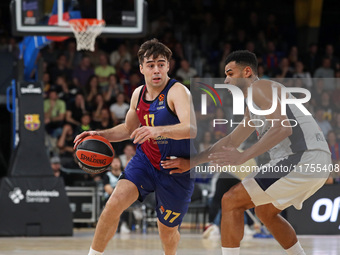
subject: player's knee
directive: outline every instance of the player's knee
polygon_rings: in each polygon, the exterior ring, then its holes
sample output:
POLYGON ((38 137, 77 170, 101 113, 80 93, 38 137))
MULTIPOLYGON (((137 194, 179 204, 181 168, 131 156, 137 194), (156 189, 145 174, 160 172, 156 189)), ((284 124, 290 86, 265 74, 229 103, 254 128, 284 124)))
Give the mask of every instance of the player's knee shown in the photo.
POLYGON ((179 235, 178 228, 174 227, 175 228, 167 227, 163 226, 163 229, 160 231, 159 232, 160 238, 162 239, 163 243, 164 241, 169 242, 167 241, 172 242, 173 240, 174 239, 179 239, 180 233, 179 235))
POLYGON ((222 209, 224 211, 230 211, 237 208, 237 203, 234 202, 236 202, 235 199, 236 192, 235 192, 234 188, 231 188, 229 191, 224 194, 221 201, 222 209))
POLYGON ((118 196, 111 196, 109 200, 107 202, 105 206, 105 210, 113 214, 117 215, 118 218, 126 208, 125 209, 124 203, 124 199, 118 196))

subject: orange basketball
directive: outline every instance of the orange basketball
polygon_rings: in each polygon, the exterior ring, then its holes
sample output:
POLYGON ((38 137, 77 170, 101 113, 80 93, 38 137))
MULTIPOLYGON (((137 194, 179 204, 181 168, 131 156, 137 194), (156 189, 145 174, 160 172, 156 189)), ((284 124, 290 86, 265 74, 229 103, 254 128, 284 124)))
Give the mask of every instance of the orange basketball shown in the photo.
POLYGON ((87 172, 91 174, 97 174, 107 170, 108 166, 110 166, 114 156, 114 150, 108 140, 101 136, 95 135, 91 136, 88 136, 82 140, 79 144, 76 149, 76 157, 78 161, 80 168, 87 172))

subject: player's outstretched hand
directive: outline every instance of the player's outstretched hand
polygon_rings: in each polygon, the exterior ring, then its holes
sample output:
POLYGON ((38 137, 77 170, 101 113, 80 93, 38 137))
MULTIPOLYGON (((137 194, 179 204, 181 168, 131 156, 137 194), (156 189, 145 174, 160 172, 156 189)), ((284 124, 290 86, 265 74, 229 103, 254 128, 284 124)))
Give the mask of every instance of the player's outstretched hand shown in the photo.
POLYGON ((97 131, 85 131, 75 137, 74 141, 74 145, 73 149, 76 149, 78 145, 85 137, 95 135, 99 135, 97 131))
POLYGON ((244 154, 233 147, 227 147, 223 146, 222 149, 222 151, 212 153, 207 157, 209 158, 211 163, 214 163, 220 165, 239 165, 243 164, 246 160, 244 158, 244 154))
POLYGON ((178 168, 170 171, 170 174, 178 173, 182 173, 186 172, 190 170, 190 159, 179 158, 175 158, 171 159, 170 157, 167 157, 167 160, 165 160, 161 161, 161 166, 165 169, 176 168, 178 168))

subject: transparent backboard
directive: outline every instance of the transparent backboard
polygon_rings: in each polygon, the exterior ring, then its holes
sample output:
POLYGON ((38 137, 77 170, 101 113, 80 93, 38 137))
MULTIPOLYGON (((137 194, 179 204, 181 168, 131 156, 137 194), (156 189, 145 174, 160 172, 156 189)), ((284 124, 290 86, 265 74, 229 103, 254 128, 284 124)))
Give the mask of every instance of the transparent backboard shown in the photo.
POLYGON ((17 36, 36 35, 63 36, 74 36, 67 20, 74 18, 92 18, 105 20, 106 25, 102 32, 101 36, 114 37, 135 37, 144 35, 146 27, 146 19, 147 3, 143 0, 11 0, 11 13, 13 34, 17 36))

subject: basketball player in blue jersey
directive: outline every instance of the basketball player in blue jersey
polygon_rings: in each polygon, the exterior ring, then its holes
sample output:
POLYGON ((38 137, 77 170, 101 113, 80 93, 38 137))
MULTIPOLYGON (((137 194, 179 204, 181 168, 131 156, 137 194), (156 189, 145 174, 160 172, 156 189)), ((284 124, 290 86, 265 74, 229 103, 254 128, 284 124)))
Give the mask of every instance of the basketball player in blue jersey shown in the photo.
MULTIPOLYGON (((280 215, 281 211, 292 205, 297 209, 301 209, 303 202, 323 186, 328 177, 331 164, 331 158, 327 143, 315 120, 310 115, 306 115, 294 104, 286 105, 286 115, 281 114, 281 90, 284 86, 276 82, 268 80, 259 80, 257 76, 257 60, 255 55, 248 51, 235 51, 226 58, 225 72, 226 76, 225 83, 235 85, 240 88, 246 99, 249 86, 253 91, 252 96, 254 109, 265 110, 270 109, 273 104, 273 91, 277 90, 277 108, 273 113, 266 115, 255 115, 247 108, 242 123, 253 122, 252 126, 240 124, 227 136, 223 138, 205 151, 192 158, 191 162, 180 158, 162 161, 162 167, 167 168, 179 168, 172 173, 184 173, 191 166, 211 161, 220 165, 239 165, 268 151, 271 158, 269 166, 261 168, 247 177, 239 184, 230 189, 222 198, 222 214, 221 227, 222 255, 240 255, 240 242, 243 237, 244 226, 243 219, 245 210, 255 207, 256 214, 289 255, 304 255, 305 253, 298 240, 295 232, 291 225, 280 215), (255 130, 255 125, 258 136, 258 142, 243 152, 236 150, 255 130), (281 121, 287 119, 295 120, 294 124, 282 126, 281 121), (270 169, 281 169, 288 166, 289 171, 274 172, 270 169), (318 172, 312 170, 313 164, 321 167, 318 172), (263 121, 264 125, 260 127, 258 120, 263 121), (267 120, 278 120, 273 122, 267 120)), ((288 93, 286 98, 293 99, 292 95, 288 93)))
POLYGON ((116 231, 122 212, 138 199, 142 201, 150 192, 155 192, 156 200, 159 233, 165 255, 175 255, 180 238, 178 228, 188 208, 193 190, 194 180, 187 174, 170 175, 168 170, 161 166, 160 161, 170 156, 189 158, 191 153, 195 152, 190 139, 196 137, 196 122, 191 104, 191 97, 188 89, 177 81, 168 77, 169 63, 172 53, 170 49, 156 39, 152 39, 142 44, 138 53, 140 65, 140 72, 144 75, 145 85, 137 88, 133 93, 129 110, 124 123, 107 130, 83 132, 75 138, 75 148, 86 136, 95 134, 100 135, 112 142, 116 142, 134 138, 134 144, 138 144, 136 154, 129 162, 114 191, 108 201, 102 213, 98 222, 89 255, 102 255, 104 250, 116 231))

